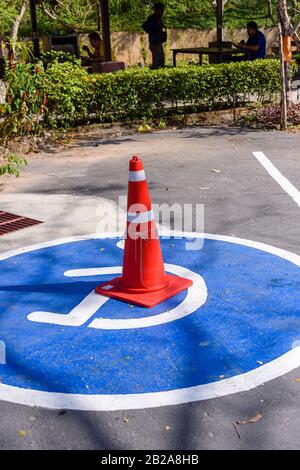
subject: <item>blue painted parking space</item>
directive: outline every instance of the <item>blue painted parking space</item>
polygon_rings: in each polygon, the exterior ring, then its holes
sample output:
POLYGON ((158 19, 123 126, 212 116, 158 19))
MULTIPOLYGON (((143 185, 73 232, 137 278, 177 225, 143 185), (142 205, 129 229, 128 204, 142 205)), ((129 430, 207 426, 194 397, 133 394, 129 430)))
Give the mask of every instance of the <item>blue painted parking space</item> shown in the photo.
POLYGON ((149 310, 99 296, 93 292, 97 285, 114 277, 121 269, 123 253, 118 238, 91 238, 54 242, 49 246, 31 248, 26 251, 2 256, 0 263, 0 280, 1 302, 0 323, 1 339, 6 345, 6 364, 0 364, 0 397, 15 402, 60 408, 101 409, 138 408, 178 403, 219 396, 250 388, 289 371, 298 366, 300 338, 298 325, 300 317, 299 298, 300 277, 299 256, 267 246, 228 237, 206 236, 203 249, 186 252, 186 238, 160 239, 167 272, 179 273, 182 269, 195 280, 194 287, 149 310))

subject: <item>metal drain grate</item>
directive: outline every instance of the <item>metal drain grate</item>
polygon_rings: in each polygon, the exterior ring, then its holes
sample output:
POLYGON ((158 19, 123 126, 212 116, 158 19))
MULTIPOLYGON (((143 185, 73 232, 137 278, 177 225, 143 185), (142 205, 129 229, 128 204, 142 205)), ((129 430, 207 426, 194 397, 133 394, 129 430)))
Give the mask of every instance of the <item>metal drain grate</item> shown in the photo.
POLYGON ((0 211, 0 236, 16 231, 35 225, 39 224, 43 222, 28 218, 2 211, 0 211))

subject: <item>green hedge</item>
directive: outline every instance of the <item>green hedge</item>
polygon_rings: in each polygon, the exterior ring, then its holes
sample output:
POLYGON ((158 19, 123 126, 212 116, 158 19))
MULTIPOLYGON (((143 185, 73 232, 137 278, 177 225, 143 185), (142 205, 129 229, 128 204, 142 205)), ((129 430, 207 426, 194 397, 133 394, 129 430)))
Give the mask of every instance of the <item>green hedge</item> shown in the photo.
POLYGON ((94 101, 98 117, 103 121, 110 119, 122 120, 127 119, 161 117, 171 107, 182 112, 189 111, 192 105, 195 109, 206 107, 213 108, 221 102, 233 102, 237 97, 242 101, 248 101, 250 94, 257 93, 259 101, 268 101, 280 91, 280 70, 278 61, 263 60, 265 61, 233 63, 202 67, 196 66, 191 66, 150 71, 149 70, 131 71, 103 76, 94 76, 92 84, 94 95, 94 101))
POLYGON ((232 103, 236 99, 244 102, 248 101, 251 94, 256 94, 259 101, 268 101, 276 96, 280 89, 280 69, 279 62, 275 60, 259 60, 261 61, 223 64, 200 67, 196 66, 169 68, 153 71, 146 69, 133 69, 111 74, 95 75, 86 74, 81 68, 76 69, 70 64, 62 64, 54 63, 47 71, 47 76, 45 92, 49 98, 49 111, 47 115, 47 123, 52 127, 56 125, 71 125, 80 120, 85 122, 92 112, 100 122, 127 120, 159 118, 165 115, 171 108, 183 113, 195 109, 206 107, 213 109, 216 105, 226 102, 232 103))
MULTIPOLYGON (((277 60, 260 60, 253 62, 245 62, 203 66, 190 66, 174 68, 167 68, 154 71, 147 69, 133 69, 110 74, 89 74, 77 64, 53 62, 45 71, 41 65, 34 67, 22 67, 7 74, 9 105, 3 110, 8 120, 12 112, 17 112, 19 106, 23 107, 18 115, 24 122, 35 122, 32 116, 36 113, 36 109, 43 107, 39 112, 43 117, 42 123, 44 127, 53 128, 73 126, 80 122, 87 124, 92 117, 100 122, 108 122, 125 120, 161 118, 171 111, 185 113, 205 107, 213 109, 221 103, 248 102, 250 94, 256 94, 259 101, 266 102, 277 97, 280 90, 280 66, 277 60), (30 93, 26 93, 26 83, 30 83, 30 93), (22 90, 16 93, 18 80, 22 90), (30 80, 26 82, 26 73, 30 75, 30 80), (14 96, 19 96, 17 103, 14 96), (31 99, 26 102, 27 95, 31 99)), ((22 125, 14 126, 21 133, 22 125)), ((39 118, 37 127, 41 128, 41 118, 39 118)), ((29 126, 30 133, 34 130, 29 126)))

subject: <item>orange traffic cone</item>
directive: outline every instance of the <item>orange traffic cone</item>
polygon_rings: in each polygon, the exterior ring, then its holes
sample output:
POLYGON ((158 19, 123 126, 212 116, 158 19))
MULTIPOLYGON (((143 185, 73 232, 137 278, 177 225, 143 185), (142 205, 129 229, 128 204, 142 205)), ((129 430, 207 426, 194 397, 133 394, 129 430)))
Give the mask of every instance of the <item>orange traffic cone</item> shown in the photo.
POLYGON ((96 288, 96 293, 120 300, 128 303, 150 308, 175 295, 191 286, 193 281, 178 276, 167 274, 165 272, 158 233, 156 227, 152 206, 142 161, 139 157, 134 156, 130 162, 129 169, 128 201, 127 224, 124 253, 122 276, 105 283, 96 288))

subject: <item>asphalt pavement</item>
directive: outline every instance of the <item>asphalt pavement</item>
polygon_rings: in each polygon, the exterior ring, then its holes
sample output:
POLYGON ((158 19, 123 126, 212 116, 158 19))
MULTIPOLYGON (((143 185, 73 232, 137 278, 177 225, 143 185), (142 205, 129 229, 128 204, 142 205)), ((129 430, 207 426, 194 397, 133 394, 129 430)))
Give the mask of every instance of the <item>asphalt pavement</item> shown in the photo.
MULTIPOLYGON (((7 178, 0 182, 0 209, 40 220, 42 224, 0 237, 0 253, 34 244, 61 238, 95 233, 103 207, 108 207, 112 214, 118 209, 119 197, 127 195, 128 161, 132 155, 139 154, 143 159, 153 203, 203 204, 205 211, 205 233, 232 236, 264 243, 300 255, 300 209, 297 199, 291 197, 254 156, 252 152, 262 152, 295 189, 300 190, 300 134, 258 131, 245 129, 192 127, 188 129, 118 137, 105 140, 89 139, 65 148, 54 147, 28 157, 28 165, 23 171, 19 179, 7 178)), ((299 406, 300 384, 300 367, 290 372, 253 389, 217 398, 184 404, 135 410, 98 411, 55 410, 26 406, 5 401, 0 401, 0 449, 173 449, 300 449, 300 410, 299 406), (258 416, 257 422, 248 422, 258 416)), ((120 227, 124 227, 125 215, 122 211, 118 216, 120 227)), ((299 319, 296 325, 300 336, 299 319)))

